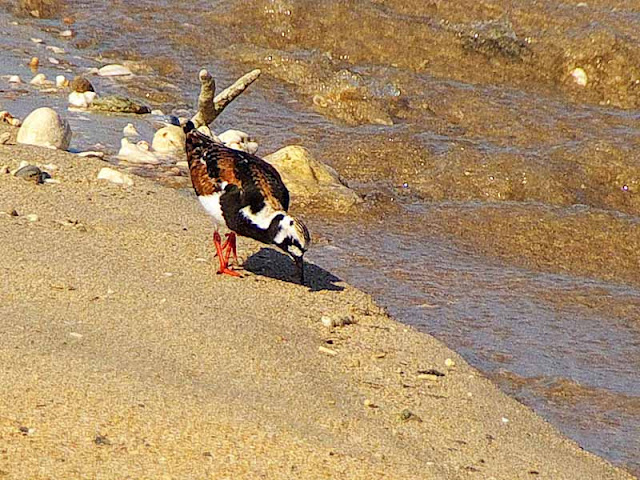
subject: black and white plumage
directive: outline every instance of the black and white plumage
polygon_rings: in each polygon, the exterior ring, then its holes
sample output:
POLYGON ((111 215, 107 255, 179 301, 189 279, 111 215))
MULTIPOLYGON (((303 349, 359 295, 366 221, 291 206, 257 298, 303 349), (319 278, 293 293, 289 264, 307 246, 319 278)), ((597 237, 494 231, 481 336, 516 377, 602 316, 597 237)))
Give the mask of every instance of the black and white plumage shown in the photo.
POLYGON ((303 284, 303 256, 311 242, 308 230, 301 221, 287 214, 290 199, 289 193, 276 169, 265 161, 254 155, 226 147, 200 132, 189 121, 184 125, 187 158, 193 187, 203 207, 212 217, 216 226, 214 242, 220 261, 219 272, 237 276, 239 274, 227 266, 231 252, 235 255, 235 234, 252 238, 266 244, 274 244, 292 257, 298 267, 303 284), (231 230, 224 245, 220 243, 219 227, 231 230))

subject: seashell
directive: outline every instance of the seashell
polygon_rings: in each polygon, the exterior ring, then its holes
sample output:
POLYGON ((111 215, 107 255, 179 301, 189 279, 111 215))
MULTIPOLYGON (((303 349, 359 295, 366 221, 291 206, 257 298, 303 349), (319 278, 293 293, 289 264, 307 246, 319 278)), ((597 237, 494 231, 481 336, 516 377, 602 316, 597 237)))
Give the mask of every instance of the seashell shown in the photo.
POLYGON ((139 132, 137 131, 135 127, 132 123, 128 123, 124 128, 122 133, 126 136, 131 137, 136 137, 140 136, 139 132))
POLYGON ((160 153, 173 153, 183 151, 185 146, 185 135, 181 127, 172 125, 168 125, 161 128, 155 133, 152 144, 153 150, 160 153))
POLYGON ((74 91, 70 93, 68 97, 69 105, 76 108, 88 108, 93 102, 97 95, 95 92, 91 91, 83 92, 84 93, 74 91))
POLYGON ((131 70, 123 65, 117 64, 112 64, 104 66, 98 70, 98 76, 119 76, 132 75, 131 70))
POLYGON ((23 124, 18 132, 17 139, 17 143, 41 146, 60 149, 67 150, 71 141, 72 133, 71 129, 67 121, 62 118, 57 112, 50 108, 46 107, 42 107, 31 112, 24 120, 23 124))
POLYGON ((18 84, 22 83, 22 82, 21 78, 17 75, 11 75, 8 80, 9 83, 13 83, 18 84))
POLYGON ((69 84, 69 82, 64 75, 59 75, 57 76, 56 77, 56 86, 59 88, 63 88, 68 86, 69 84))
POLYGON ((73 36, 73 31, 69 29, 67 30, 61 31, 59 35, 64 38, 69 38, 73 36))
POLYGON ((257 142, 252 141, 247 133, 237 130, 230 129, 217 136, 225 145, 231 148, 253 154, 258 150, 258 146, 257 142))
POLYGON ((117 157, 130 163, 141 164, 159 164, 160 162, 158 158, 151 152, 148 149, 148 143, 144 142, 147 146, 146 148, 131 142, 126 138, 121 138, 121 147, 118 153, 117 157))
POLYGON ((60 63, 61 62, 57 59, 53 57, 48 57, 48 61, 52 64, 55 65, 59 65, 60 63))
POLYGON ((45 74, 40 73, 40 74, 35 75, 30 82, 30 84, 35 85, 47 85, 51 83, 46 78, 45 74))
POLYGON ((585 70, 579 67, 577 67, 572 70, 571 70, 570 74, 576 84, 580 86, 586 86, 588 82, 588 78, 586 73, 585 70))
POLYGON ((131 177, 121 172, 107 167, 103 167, 98 174, 97 177, 98 180, 106 180, 116 184, 119 184, 127 186, 133 186, 134 182, 131 177))
POLYGON ((39 44, 43 43, 43 39, 37 38, 32 38, 34 37, 30 38, 30 40, 34 43, 39 44))
POLYGON ((39 58, 37 57, 32 57, 28 65, 32 68, 37 68, 39 65, 39 58))

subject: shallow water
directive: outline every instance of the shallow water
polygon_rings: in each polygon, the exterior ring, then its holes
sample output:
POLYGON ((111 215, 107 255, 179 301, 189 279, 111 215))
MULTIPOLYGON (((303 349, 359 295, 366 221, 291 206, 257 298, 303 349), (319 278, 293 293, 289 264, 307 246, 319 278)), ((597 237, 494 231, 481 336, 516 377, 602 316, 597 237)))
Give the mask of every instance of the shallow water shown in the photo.
MULTIPOLYGON (((197 72, 204 65, 212 71, 221 87, 258 65, 266 73, 217 120, 214 129, 239 128, 258 138, 262 155, 292 142, 302 144, 338 169, 366 199, 358 214, 339 218, 322 211, 310 221, 320 241, 308 257, 374 296, 397 318, 440 338, 520 400, 529 405, 585 448, 635 472, 640 472, 640 238, 640 129, 635 76, 638 17, 633 5, 620 2, 579 7, 548 1, 509 9, 503 1, 478 4, 394 1, 325 2, 321 14, 315 1, 257 0, 250 2, 69 2, 55 19, 41 20, 0 12, 1 38, 0 75, 16 73, 29 80, 28 58, 38 55, 49 78, 69 68, 69 77, 105 63, 130 61, 140 74, 132 79, 90 77, 100 92, 127 94, 167 113, 194 106, 198 91, 197 72), (566 79, 579 58, 593 85, 582 90, 566 79), (64 16, 73 16, 75 37, 66 41, 57 36, 64 16), (65 55, 46 53, 45 44, 64 47, 65 55), (381 36, 371 36, 370 22, 380 22, 381 36), (64 60, 62 67, 47 64, 47 55, 64 60), (554 33, 542 34, 542 24, 554 23, 554 33), (44 38, 45 46, 32 43, 30 37, 44 38)), ((66 112, 74 131, 72 149, 117 151, 123 126, 132 121, 147 140, 153 132, 153 118, 66 112)), ((33 86, 0 84, 2 107, 21 117, 43 102, 64 111, 66 92, 40 93, 33 86)))

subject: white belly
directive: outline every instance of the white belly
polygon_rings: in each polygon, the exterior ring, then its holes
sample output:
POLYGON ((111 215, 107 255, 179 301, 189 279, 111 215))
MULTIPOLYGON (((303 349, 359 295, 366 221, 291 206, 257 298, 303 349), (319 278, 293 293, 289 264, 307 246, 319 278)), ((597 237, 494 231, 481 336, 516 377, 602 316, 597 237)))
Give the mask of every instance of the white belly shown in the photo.
POLYGON ((198 198, 200 202, 209 215, 213 218, 215 224, 218 227, 226 228, 226 223, 223 216, 220 204, 220 198, 223 192, 217 192, 211 195, 199 196, 198 198))

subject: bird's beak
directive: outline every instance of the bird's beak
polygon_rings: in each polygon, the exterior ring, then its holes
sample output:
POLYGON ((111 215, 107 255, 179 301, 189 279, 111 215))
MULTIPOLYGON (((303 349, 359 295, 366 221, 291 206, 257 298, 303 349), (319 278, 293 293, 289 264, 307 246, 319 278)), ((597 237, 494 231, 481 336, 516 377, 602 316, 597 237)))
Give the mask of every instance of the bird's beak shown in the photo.
POLYGON ((295 257, 294 259, 296 267, 299 273, 300 278, 300 282, 303 286, 304 284, 304 261, 302 256, 298 257, 295 257))

